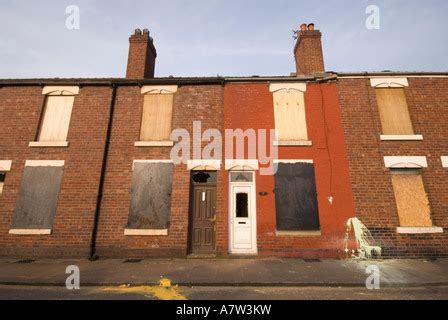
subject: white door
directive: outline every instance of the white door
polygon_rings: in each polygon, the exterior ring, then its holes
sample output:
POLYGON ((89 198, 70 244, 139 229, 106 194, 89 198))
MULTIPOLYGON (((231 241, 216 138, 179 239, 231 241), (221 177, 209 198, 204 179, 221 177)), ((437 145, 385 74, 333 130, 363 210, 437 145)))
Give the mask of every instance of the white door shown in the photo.
MULTIPOLYGON (((253 172, 248 173, 252 176, 252 182, 230 182, 230 208, 229 213, 230 219, 230 253, 239 254, 257 254, 256 233, 256 221, 255 198, 255 187, 253 181, 253 172)), ((244 175, 249 175, 246 171, 244 175)))

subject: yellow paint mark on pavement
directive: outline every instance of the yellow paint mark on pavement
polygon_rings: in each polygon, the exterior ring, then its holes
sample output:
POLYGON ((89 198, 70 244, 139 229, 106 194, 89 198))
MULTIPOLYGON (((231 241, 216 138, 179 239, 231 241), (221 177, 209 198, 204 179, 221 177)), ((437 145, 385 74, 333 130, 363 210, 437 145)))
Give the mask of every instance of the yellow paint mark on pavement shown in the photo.
POLYGON ((106 287, 101 290, 109 292, 126 293, 133 293, 142 294, 145 296, 152 296, 157 298, 161 300, 186 300, 186 297, 182 295, 179 291, 178 286, 171 286, 171 280, 163 278, 159 281, 159 285, 149 286, 135 286, 123 285, 116 287, 106 287))

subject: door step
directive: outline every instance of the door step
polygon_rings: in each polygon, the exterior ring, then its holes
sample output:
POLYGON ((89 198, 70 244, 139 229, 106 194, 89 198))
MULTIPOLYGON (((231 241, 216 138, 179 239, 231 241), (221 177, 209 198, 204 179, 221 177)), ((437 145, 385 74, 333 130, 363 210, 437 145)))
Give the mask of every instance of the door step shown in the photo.
POLYGON ((186 257, 189 259, 205 259, 216 258, 216 254, 191 254, 186 257))

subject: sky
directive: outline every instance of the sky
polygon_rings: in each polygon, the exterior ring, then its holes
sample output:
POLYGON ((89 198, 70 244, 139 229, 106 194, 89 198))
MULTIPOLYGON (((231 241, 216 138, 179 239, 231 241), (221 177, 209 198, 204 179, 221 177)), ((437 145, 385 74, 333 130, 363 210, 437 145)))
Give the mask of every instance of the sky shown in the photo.
POLYGON ((322 33, 322 38, 326 70, 339 72, 392 70, 397 71, 448 71, 448 0, 417 1, 413 0, 305 0, 134 0, 121 1, 113 0, 60 0, 48 1, 0 0, 0 79, 16 78, 125 77, 129 37, 135 28, 149 29, 158 53, 156 64, 156 77, 171 76, 215 76, 288 75, 295 70, 293 55, 294 38, 292 30, 297 30, 300 24, 313 22, 322 33), (68 29, 66 7, 76 4, 80 13, 79 29, 68 29), (368 5, 376 5, 379 9, 379 29, 366 29, 366 20, 371 15, 365 12, 368 5))

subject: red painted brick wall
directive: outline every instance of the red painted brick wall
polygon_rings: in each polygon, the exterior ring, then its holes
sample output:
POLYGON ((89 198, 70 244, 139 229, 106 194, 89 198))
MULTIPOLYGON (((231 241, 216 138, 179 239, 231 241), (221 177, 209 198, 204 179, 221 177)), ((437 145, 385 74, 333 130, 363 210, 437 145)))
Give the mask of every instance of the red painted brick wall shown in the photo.
POLYGON ((28 143, 35 140, 38 130, 40 116, 45 103, 41 86, 25 86, 15 87, 5 86, 0 89, 0 160, 12 160, 12 170, 7 172, 3 192, 0 198, 0 256, 17 257, 88 257, 97 195, 107 123, 107 118, 112 90, 108 87, 98 87, 86 86, 81 88, 79 94, 75 97, 68 134, 69 148, 29 148, 28 143), (26 160, 65 160, 64 170, 52 235, 8 235, 11 225, 26 160))
MULTIPOLYGON (((335 257, 343 256, 345 232, 345 224, 347 219, 354 216, 354 206, 348 172, 347 161, 336 86, 335 84, 308 84, 305 96, 305 104, 309 139, 313 142, 313 147, 279 147, 279 159, 310 159, 314 161, 318 199, 319 216, 322 236, 276 236, 275 196, 273 192, 274 186, 274 176, 261 176, 257 171, 256 176, 257 228, 258 248, 260 256, 335 257), (326 198, 332 194, 335 199, 332 206, 326 198), (268 196, 260 196, 258 192, 268 192, 268 196)), ((274 129, 273 95, 269 90, 269 83, 262 83, 242 84, 232 83, 225 86, 224 121, 225 128, 234 128, 274 129)), ((228 202, 228 172, 224 174, 224 203, 228 202)), ((219 247, 223 251, 227 250, 227 237, 223 237, 219 247)))
POLYGON ((376 244, 382 246, 384 257, 438 257, 447 255, 448 239, 446 232, 442 234, 407 235, 397 234, 396 229, 399 225, 398 215, 389 170, 384 167, 383 156, 427 156, 428 168, 423 169, 423 180, 429 199, 434 225, 446 229, 448 225, 448 197, 447 192, 448 170, 443 168, 440 157, 448 155, 448 141, 446 137, 448 130, 448 78, 419 78, 408 78, 409 86, 405 90, 409 110, 415 133, 423 135, 424 141, 380 141, 381 123, 374 90, 371 86, 369 79, 339 79, 338 86, 349 164, 357 215, 373 234, 376 244))
MULTIPOLYGON (((183 256, 187 255, 190 174, 186 165, 175 165, 173 173, 173 183, 170 222, 168 236, 124 236, 124 232, 127 222, 129 209, 133 159, 170 159, 171 147, 135 147, 134 143, 139 140, 141 118, 143 107, 143 97, 138 86, 118 88, 109 155, 107 166, 104 196, 99 224, 97 244, 97 252, 99 256, 116 257, 173 256, 183 256)), ((193 121, 202 121, 202 131, 211 128, 215 128, 222 131, 223 123, 223 87, 219 85, 198 85, 194 86, 180 86, 174 97, 172 129, 181 128, 187 129, 192 137, 193 121)), ((220 237, 225 212, 223 205, 223 172, 218 170, 217 183, 217 232, 220 237)))

